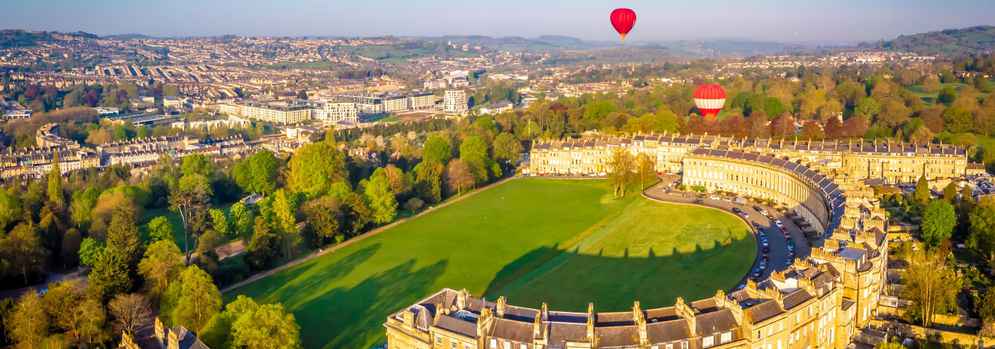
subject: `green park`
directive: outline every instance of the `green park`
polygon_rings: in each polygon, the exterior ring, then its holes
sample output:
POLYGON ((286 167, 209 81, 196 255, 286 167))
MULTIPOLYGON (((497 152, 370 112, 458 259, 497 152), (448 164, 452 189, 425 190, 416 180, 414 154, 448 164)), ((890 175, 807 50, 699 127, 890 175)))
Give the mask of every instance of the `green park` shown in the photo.
POLYGON ((280 302, 297 317, 305 348, 366 348, 385 341, 382 325, 387 316, 443 288, 464 289, 492 300, 504 295, 513 304, 538 308, 543 301, 554 309, 582 311, 593 301, 598 311, 625 310, 637 299, 646 307, 672 305, 677 296, 694 299, 711 296, 716 290, 732 288, 748 270, 756 252, 748 227, 733 215, 714 209, 655 202, 635 194, 614 200, 606 181, 597 180, 562 180, 526 178, 498 184, 449 205, 431 210, 369 237, 226 293, 227 299, 243 293, 261 302, 280 302))

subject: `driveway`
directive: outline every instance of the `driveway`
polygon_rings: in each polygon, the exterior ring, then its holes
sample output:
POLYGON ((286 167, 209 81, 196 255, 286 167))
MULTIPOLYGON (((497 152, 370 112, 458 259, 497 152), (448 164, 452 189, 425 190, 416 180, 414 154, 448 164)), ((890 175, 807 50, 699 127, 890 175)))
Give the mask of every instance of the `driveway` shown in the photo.
MULTIPOLYGON (((801 229, 779 211, 765 205, 749 203, 743 205, 734 203, 728 200, 712 200, 709 195, 700 200, 697 193, 685 192, 674 189, 679 182, 679 176, 662 176, 662 181, 656 185, 644 191, 645 196, 662 201, 695 204, 730 211, 736 206, 747 213, 745 220, 755 227, 761 228, 756 233, 762 232, 767 236, 770 250, 766 255, 768 259, 768 267, 761 274, 760 280, 765 279, 774 270, 782 270, 787 269, 786 263, 789 263, 788 238, 795 242, 795 258, 805 258, 810 254, 811 248, 801 229), (775 225, 774 220, 781 219, 784 224, 784 228, 788 233, 787 239, 775 225), (766 217, 752 207, 759 206, 771 214, 771 218, 766 217)), ((757 242, 758 253, 751 272, 756 269, 764 255, 758 237, 757 242)))

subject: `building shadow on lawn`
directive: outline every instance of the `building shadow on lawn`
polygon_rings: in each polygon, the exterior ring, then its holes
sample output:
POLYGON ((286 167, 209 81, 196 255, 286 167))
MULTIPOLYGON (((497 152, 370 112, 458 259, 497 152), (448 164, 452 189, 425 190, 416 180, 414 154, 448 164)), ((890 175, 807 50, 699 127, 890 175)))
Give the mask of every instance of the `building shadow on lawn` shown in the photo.
POLYGON ((365 348, 385 340, 382 324, 390 313, 402 310, 406 306, 412 304, 436 291, 435 283, 447 268, 448 261, 444 260, 420 268, 416 267, 415 260, 411 259, 391 269, 370 277, 351 288, 340 287, 313 297, 306 302, 297 304, 292 308, 298 323, 302 325, 302 338, 305 348, 365 348))
POLYGON ((507 265, 495 275, 484 295, 490 300, 504 295, 511 304, 536 308, 546 301, 552 309, 571 311, 585 311, 588 302, 594 302, 599 311, 622 311, 631 308, 633 301, 638 300, 645 306, 671 306, 678 296, 688 299, 697 299, 712 296, 720 288, 726 290, 733 287, 748 271, 753 262, 737 249, 728 249, 733 242, 714 241, 707 249, 697 244, 692 251, 680 252, 676 248, 662 253, 649 249, 634 253, 627 248, 618 255, 608 255, 602 250, 592 253, 583 253, 578 250, 563 250, 554 246, 537 248, 507 265))

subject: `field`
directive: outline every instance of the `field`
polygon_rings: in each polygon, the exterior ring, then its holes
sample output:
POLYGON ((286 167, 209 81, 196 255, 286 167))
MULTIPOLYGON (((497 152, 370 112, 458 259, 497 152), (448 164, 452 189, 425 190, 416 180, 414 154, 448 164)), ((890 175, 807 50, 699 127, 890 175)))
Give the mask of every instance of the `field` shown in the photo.
POLYGON ((600 311, 628 309, 636 298, 646 306, 670 305, 678 295, 693 298, 713 295, 716 289, 733 287, 747 271, 756 251, 745 225, 732 216, 715 210, 655 203, 634 195, 621 201, 611 199, 604 181, 566 181, 542 179, 520 179, 488 189, 474 196, 399 225, 387 231, 226 294, 229 299, 243 293, 265 302, 279 301, 292 310, 301 326, 306 348, 367 348, 384 340, 382 324, 386 316, 442 288, 467 289, 475 295, 486 295, 490 300, 505 294, 513 304, 536 306, 547 300, 554 308, 580 310, 593 300, 600 311))

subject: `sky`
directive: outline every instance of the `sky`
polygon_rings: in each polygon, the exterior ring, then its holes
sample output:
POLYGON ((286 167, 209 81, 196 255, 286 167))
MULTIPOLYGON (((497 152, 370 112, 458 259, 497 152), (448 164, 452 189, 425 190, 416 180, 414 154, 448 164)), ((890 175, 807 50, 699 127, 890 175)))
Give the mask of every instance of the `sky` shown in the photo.
POLYGON ((637 25, 627 40, 646 41, 733 39, 803 43, 851 43, 893 38, 898 35, 995 23, 995 0, 633 0, 628 1, 600 0, 288 0, 1 0, 0 29, 84 31, 102 35, 136 33, 158 36, 208 36, 230 34, 253 36, 420 36, 465 35, 512 36, 566 35, 589 40, 613 40, 616 36, 608 22, 609 11, 617 7, 630 7, 638 13, 637 25))

